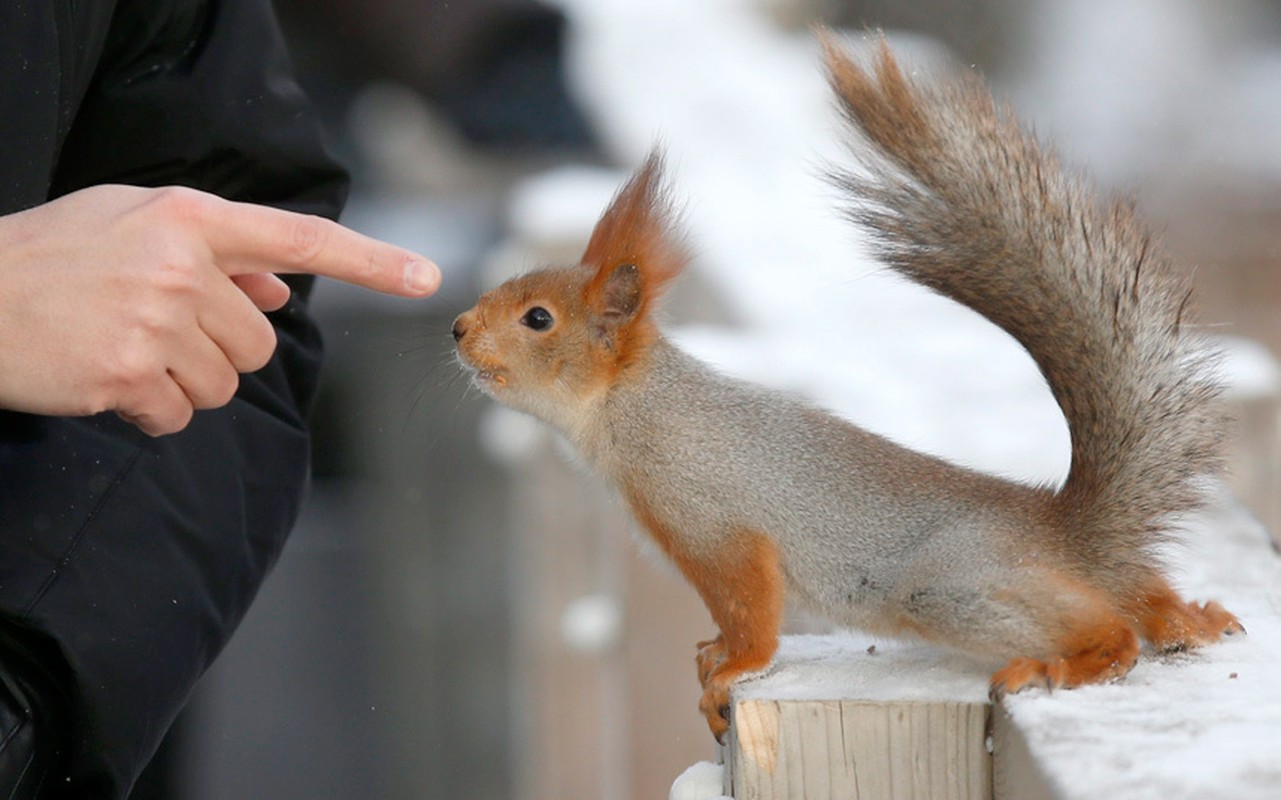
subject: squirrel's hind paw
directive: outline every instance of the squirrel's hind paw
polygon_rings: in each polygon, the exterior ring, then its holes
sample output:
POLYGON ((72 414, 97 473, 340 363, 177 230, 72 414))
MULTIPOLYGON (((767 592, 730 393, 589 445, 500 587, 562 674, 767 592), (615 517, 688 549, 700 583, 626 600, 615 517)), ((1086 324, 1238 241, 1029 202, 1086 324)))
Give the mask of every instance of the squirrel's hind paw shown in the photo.
POLYGON ((1131 670, 1137 661, 1141 649, 1136 633, 1128 627, 1110 623, 1094 629, 1081 631, 1074 638, 1075 647, 1069 648, 1069 654, 1044 661, 1031 658, 1015 658, 991 677, 989 695, 993 701, 998 701, 1007 694, 1016 693, 1030 687, 1041 687, 1051 690, 1058 688, 1074 688, 1085 684, 1100 683, 1121 678, 1131 670))
POLYGON ((1173 604, 1150 616, 1145 621, 1145 636, 1157 650, 1168 653, 1179 652, 1216 642, 1223 637, 1246 633, 1245 628, 1238 619, 1217 602, 1211 601, 1200 605, 1194 602, 1173 604))
POLYGON ((1213 643, 1225 636, 1245 633, 1245 628, 1237 618, 1217 602, 1212 601, 1201 604, 1185 601, 1170 587, 1162 582, 1143 594, 1125 610, 1136 621, 1142 636, 1159 652, 1178 652, 1213 643))
POLYGON ((993 702, 999 702, 1006 694, 1015 693, 1031 687, 1040 687, 1049 690, 1054 688, 1048 673, 1048 667, 1045 662, 1029 658, 1017 658, 995 673, 990 680, 989 697, 993 702))

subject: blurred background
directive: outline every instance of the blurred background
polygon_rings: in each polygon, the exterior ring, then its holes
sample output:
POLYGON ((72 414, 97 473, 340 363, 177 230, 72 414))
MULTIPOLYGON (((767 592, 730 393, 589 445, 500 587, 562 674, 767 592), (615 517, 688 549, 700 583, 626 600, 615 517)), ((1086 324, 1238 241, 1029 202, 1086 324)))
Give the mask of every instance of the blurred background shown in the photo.
MULTIPOLYGON (((748 175, 778 142, 758 131, 797 120, 784 102, 742 110, 734 97, 788 97, 791 66, 818 75, 809 26, 818 21, 856 31, 883 29, 913 52, 979 69, 1028 121, 1107 187, 1131 192, 1177 258, 1193 270, 1206 323, 1281 353, 1281 7, 1270 0, 546 0, 280 0, 277 5, 300 72, 356 178, 346 224, 428 254, 445 270, 445 288, 431 301, 411 304, 325 283, 313 299, 328 345, 328 368, 317 417, 314 488, 296 533, 241 629, 209 674, 135 796, 185 798, 662 798, 681 769, 714 753, 696 706, 692 643, 713 630, 696 598, 673 573, 637 557, 626 520, 604 490, 567 463, 554 441, 469 390, 452 360, 451 320, 509 271, 577 257, 597 213, 658 133, 692 174, 706 163, 675 116, 706 117, 706 148, 728 151, 725 170, 748 175)), ((696 269, 672 303, 673 323, 718 328, 749 325, 751 314, 696 269)), ((693 223, 714 226, 714 195, 691 198, 693 223)), ((812 75, 795 92, 822 92, 812 75)))

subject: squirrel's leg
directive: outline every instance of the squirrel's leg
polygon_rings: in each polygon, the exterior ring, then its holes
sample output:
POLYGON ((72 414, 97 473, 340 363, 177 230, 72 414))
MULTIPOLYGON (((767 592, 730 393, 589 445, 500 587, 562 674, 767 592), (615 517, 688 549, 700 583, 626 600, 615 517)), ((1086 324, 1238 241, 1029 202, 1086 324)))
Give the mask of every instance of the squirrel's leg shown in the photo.
POLYGON ((1039 628, 1052 634, 1048 654, 1038 657, 1015 658, 991 677, 990 692, 993 700, 1029 687, 1068 688, 1116 679, 1128 673, 1137 661, 1140 651, 1139 639, 1132 621, 1118 611, 1107 595, 1059 571, 1043 571, 1040 577, 1046 590, 1029 609, 1039 628))
POLYGON ((1111 612, 1080 621, 1070 635, 1061 640, 1060 654, 1045 659, 1029 658, 1016 658, 994 674, 990 681, 990 693, 993 699, 1031 687, 1068 688, 1120 678, 1129 672, 1137 661, 1140 650, 1138 638, 1130 624, 1121 616, 1111 612))
POLYGON ((719 629, 717 638, 699 643, 696 661, 703 692, 699 706, 718 742, 728 728, 729 687, 741 674, 765 668, 775 653, 782 622, 785 590, 778 549, 771 538, 752 530, 731 531, 700 552, 688 546, 686 537, 677 534, 649 509, 639 493, 627 493, 636 518, 697 591, 719 629))
POLYGON ((1134 618, 1143 637, 1159 650, 1165 652, 1176 652, 1215 642, 1224 636, 1244 633, 1245 629, 1236 617, 1216 602, 1211 601, 1200 605, 1182 600, 1163 578, 1153 575, 1146 590, 1124 608, 1125 612, 1134 618))
POLYGON ((753 531, 733 535, 718 547, 709 561, 694 557, 677 557, 678 566, 703 599, 720 633, 715 639, 700 643, 697 661, 700 681, 704 690, 699 706, 714 736, 720 740, 728 727, 729 690, 734 680, 745 673, 762 669, 768 665, 776 650, 783 615, 784 585, 777 549, 769 538, 753 531))
POLYGON ((697 653, 696 658, 699 685, 705 688, 709 677, 712 673, 725 659, 725 647, 723 635, 718 635, 714 639, 701 641, 696 644, 697 653))
POLYGON ((891 614, 883 620, 888 633, 911 633, 986 657, 1001 653, 1019 655, 991 677, 990 690, 993 699, 1029 687, 1064 688, 1113 679, 1129 672, 1141 651, 1133 622, 1121 613, 1111 597, 1066 571, 1049 565, 971 571, 958 575, 943 561, 920 561, 905 571, 908 576, 888 596, 886 606, 891 614))

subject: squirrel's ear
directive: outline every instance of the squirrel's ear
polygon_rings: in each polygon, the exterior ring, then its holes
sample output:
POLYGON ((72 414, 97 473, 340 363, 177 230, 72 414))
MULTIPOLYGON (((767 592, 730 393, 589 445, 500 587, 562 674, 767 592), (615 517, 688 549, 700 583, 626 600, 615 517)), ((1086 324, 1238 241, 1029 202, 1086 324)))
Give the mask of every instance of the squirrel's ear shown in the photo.
POLYGON ((674 211, 663 180, 663 156, 656 148, 640 168, 620 190, 596 226, 581 262, 596 271, 587 288, 589 301, 603 315, 621 322, 643 315, 650 302, 659 296, 663 288, 684 269, 689 257, 678 230, 674 211))
POLYGON ((612 270, 602 285, 601 302, 602 316, 612 322, 619 323, 628 321, 640 310, 642 298, 642 288, 641 275, 636 265, 630 263, 621 265, 612 270))

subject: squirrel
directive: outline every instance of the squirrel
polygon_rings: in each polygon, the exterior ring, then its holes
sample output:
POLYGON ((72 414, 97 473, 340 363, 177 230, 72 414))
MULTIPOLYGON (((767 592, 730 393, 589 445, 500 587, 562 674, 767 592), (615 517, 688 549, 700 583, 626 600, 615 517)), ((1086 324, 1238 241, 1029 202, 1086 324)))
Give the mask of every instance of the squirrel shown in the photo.
POLYGON ((787 394, 724 376, 669 343, 654 320, 655 303, 689 261, 657 148, 619 191, 594 229, 579 265, 525 273, 484 294, 453 326, 459 359, 481 391, 560 430, 590 464, 612 482, 642 527, 700 595, 720 633, 696 646, 701 711, 718 741, 728 728, 729 689, 737 677, 767 668, 776 650, 787 597, 838 623, 877 634, 918 637, 1005 664, 990 677, 992 699, 1031 687, 1064 688, 1119 679, 1135 665, 1144 639, 1159 651, 1183 651, 1244 630, 1239 621, 1216 602, 1185 602, 1170 585, 1156 551, 1177 516, 1204 506, 1204 478, 1221 469, 1222 414, 1214 351, 1189 326, 1189 287, 1137 220, 1129 202, 1100 199, 1083 179, 1069 174, 971 72, 923 79, 906 76, 883 38, 867 66, 856 62, 827 31, 819 30, 829 82, 864 170, 833 174, 851 220, 871 233, 876 253, 893 271, 979 312, 1018 340, 1033 357, 1070 425, 1070 473, 1058 489, 1004 480, 908 449, 787 394))

